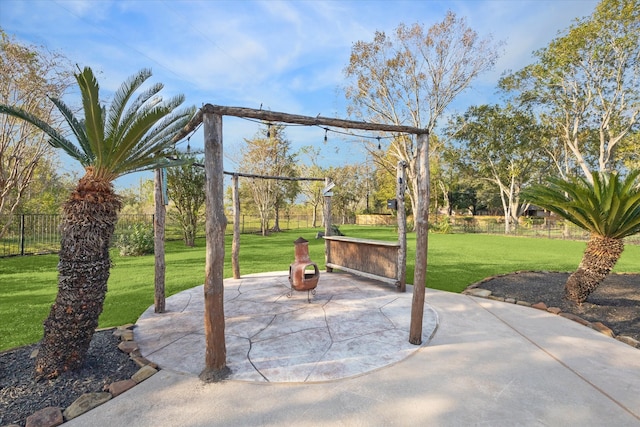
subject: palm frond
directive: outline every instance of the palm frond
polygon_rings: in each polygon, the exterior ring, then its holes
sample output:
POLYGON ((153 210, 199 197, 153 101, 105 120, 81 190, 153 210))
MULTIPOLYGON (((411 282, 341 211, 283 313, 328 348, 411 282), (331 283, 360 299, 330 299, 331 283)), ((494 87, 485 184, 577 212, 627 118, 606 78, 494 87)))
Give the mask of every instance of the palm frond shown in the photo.
POLYGON ((87 138, 85 124, 84 122, 77 119, 69 107, 62 101, 56 98, 50 98, 50 99, 62 114, 75 136, 84 154, 83 158, 78 159, 83 166, 87 166, 93 162, 94 156, 87 138))
POLYGON ((158 129, 162 129, 162 119, 168 115, 183 102, 184 97, 178 96, 163 104, 157 105, 150 109, 143 109, 143 112, 137 116, 131 125, 126 131, 119 143, 119 151, 113 159, 116 163, 124 160, 128 155, 132 151, 143 141, 146 134, 152 130, 152 128, 158 129))
MULTIPOLYGON (((105 136, 106 142, 113 142, 118 140, 117 134, 119 133, 121 120, 125 112, 126 105, 139 87, 152 75, 151 70, 147 69, 142 69, 136 74, 132 76, 123 82, 115 94, 108 111, 107 120, 105 124, 105 136)), ((114 147, 108 147, 112 149, 114 147)))
POLYGON ((158 83, 141 93, 129 106, 120 121, 117 130, 110 133, 110 138, 113 142, 114 146, 118 146, 123 137, 124 134, 134 121, 138 114, 143 114, 143 108, 150 108, 160 102, 161 102, 161 98, 159 97, 150 102, 150 99, 158 94, 163 87, 163 84, 158 83))
POLYGON ((30 113, 18 108, 6 105, 0 104, 0 114, 7 114, 21 119, 35 126, 45 133, 50 137, 49 144, 55 148, 59 148, 66 152, 69 156, 82 162, 85 157, 84 153, 75 146, 71 141, 66 138, 55 129, 47 123, 30 113))
POLYGON ((602 173, 596 172, 592 173, 593 185, 585 179, 575 177, 568 180, 564 180, 557 178, 549 178, 547 186, 541 185, 532 186, 521 193, 523 198, 532 203, 551 211, 584 229, 604 237, 621 238, 640 232, 640 185, 637 181, 640 176, 640 171, 632 171, 623 180, 618 173, 602 173))
POLYGON ((104 123, 105 113, 104 108, 100 105, 99 96, 99 86, 91 68, 85 67, 83 71, 75 76, 81 91, 87 137, 88 143, 95 157, 95 162, 98 169, 103 164, 103 160, 105 156, 104 149, 104 133, 105 127, 104 123))
MULTIPOLYGON (((129 168, 136 168, 144 167, 145 163, 151 166, 145 169, 154 169, 161 166, 157 163, 158 159, 163 159, 166 153, 172 149, 174 144, 172 140, 173 136, 181 129, 185 126, 192 116, 195 108, 191 108, 177 112, 173 112, 170 116, 165 117, 161 122, 147 133, 143 139, 139 141, 135 148, 129 151, 127 156, 119 161, 117 167, 113 172, 120 173, 129 168)), ((160 160, 161 165, 165 160, 160 160)))
POLYGON ((151 70, 142 70, 123 83, 116 93, 107 114, 107 109, 99 104, 99 85, 90 67, 86 67, 75 76, 81 91, 84 119, 76 118, 70 108, 60 100, 53 97, 52 101, 60 111, 78 141, 77 146, 50 126, 32 115, 17 108, 0 105, 0 113, 10 114, 30 122, 48 134, 51 138, 50 144, 65 151, 72 157, 80 161, 85 167, 93 166, 93 178, 111 181, 121 176, 130 173, 183 163, 169 160, 164 157, 173 145, 172 139, 179 130, 183 128, 193 115, 195 108, 176 111, 184 100, 184 96, 179 95, 165 101, 158 95, 164 86, 158 83, 143 91, 131 101, 135 93, 151 75, 151 70))

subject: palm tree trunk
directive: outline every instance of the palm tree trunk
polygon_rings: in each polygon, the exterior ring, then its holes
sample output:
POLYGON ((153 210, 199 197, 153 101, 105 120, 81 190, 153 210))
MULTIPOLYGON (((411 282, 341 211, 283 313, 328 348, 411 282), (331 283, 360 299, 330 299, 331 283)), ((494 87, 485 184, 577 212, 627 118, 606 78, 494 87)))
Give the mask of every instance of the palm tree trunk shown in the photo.
POLYGON ((81 367, 98 323, 98 318, 102 311, 110 268, 109 245, 113 235, 119 209, 121 205, 109 182, 94 181, 91 169, 80 181, 76 189, 64 206, 61 227, 61 246, 58 268, 58 293, 49 315, 44 324, 44 335, 35 364, 35 379, 55 378, 63 372, 81 367))
POLYGON ((565 298, 578 304, 584 302, 587 298, 610 272, 623 252, 624 246, 623 240, 592 234, 589 241, 581 262, 578 268, 568 279, 565 286, 565 298))

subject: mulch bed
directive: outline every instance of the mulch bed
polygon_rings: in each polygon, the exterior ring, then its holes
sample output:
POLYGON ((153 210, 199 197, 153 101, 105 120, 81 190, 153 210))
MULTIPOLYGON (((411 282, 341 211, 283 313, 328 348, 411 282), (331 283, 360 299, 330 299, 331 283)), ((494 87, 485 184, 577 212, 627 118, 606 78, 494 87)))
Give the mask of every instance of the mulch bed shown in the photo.
POLYGON ((94 334, 84 365, 79 370, 64 373, 56 379, 36 382, 32 378, 35 367, 35 359, 31 357, 31 353, 38 348, 37 344, 22 347, 0 353, 0 426, 11 424, 24 425, 28 416, 39 410, 50 406, 55 407, 66 408, 84 393, 102 392, 111 383, 129 378, 138 371, 139 367, 130 359, 129 355, 117 349, 120 339, 113 335, 113 330, 104 330, 94 334))

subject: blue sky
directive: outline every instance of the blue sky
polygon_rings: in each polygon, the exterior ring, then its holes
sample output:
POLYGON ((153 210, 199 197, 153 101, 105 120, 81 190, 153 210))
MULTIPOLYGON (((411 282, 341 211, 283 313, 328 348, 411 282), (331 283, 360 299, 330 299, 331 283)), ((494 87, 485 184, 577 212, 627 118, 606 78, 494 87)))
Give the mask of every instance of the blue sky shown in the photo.
MULTIPOLYGON (((532 61, 532 52, 543 47, 577 18, 589 15, 598 2, 590 0, 555 0, 379 1, 309 1, 123 0, 1 0, 0 5, 0 27, 20 42, 44 46, 61 53, 82 67, 89 66, 99 73, 101 88, 107 97, 126 78, 142 68, 152 68, 154 82, 165 83, 165 96, 181 93, 186 94, 186 104, 200 106, 206 103, 264 109, 313 116, 346 117, 346 105, 341 88, 352 45, 359 40, 371 41, 375 30, 390 32, 400 23, 422 23, 426 28, 442 20, 447 10, 452 10, 482 36, 505 42, 502 55, 494 70, 483 75, 449 107, 447 114, 462 112, 469 106, 497 101, 494 94, 497 81, 505 70, 518 70, 532 61)), ((324 132, 317 128, 290 127, 285 133, 295 148, 312 144, 321 151, 325 164, 339 165, 365 157, 358 141, 330 135, 328 144, 323 144, 324 132)), ((257 131, 256 124, 242 120, 224 118, 225 153, 232 155, 242 138, 251 138, 257 131)), ((190 139, 192 148, 203 147, 200 132, 190 139)), ((117 181, 120 187, 138 182, 139 175, 117 181)), ((232 159, 226 159, 225 169, 234 170, 232 159)), ((77 94, 71 93, 65 100, 71 103, 77 94)))

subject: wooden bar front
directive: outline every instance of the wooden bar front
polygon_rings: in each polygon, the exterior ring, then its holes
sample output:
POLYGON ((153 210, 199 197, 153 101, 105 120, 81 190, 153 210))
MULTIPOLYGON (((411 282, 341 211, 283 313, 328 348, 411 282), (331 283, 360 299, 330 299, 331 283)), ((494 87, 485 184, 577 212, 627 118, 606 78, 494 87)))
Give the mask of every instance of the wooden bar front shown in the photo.
POLYGON ((403 291, 397 268, 398 259, 399 243, 341 236, 324 236, 325 243, 328 247, 328 258, 326 263, 327 271, 340 270, 370 278, 391 284, 403 291))

